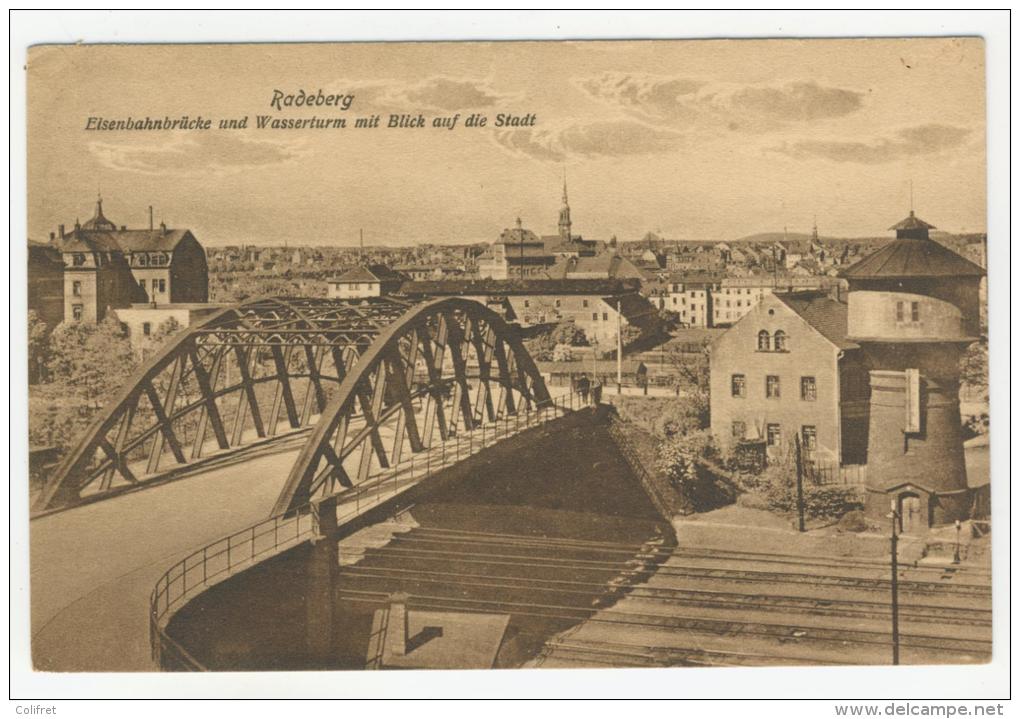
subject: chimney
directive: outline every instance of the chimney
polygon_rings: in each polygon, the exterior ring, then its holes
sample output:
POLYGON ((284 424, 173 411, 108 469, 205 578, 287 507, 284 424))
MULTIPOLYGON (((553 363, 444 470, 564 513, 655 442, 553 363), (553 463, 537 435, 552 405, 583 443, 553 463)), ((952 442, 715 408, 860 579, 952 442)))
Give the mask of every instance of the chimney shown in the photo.
POLYGON ((65 225, 61 224, 58 227, 58 233, 61 240, 63 240, 65 236, 65 225))
POLYGON ((154 228, 153 209, 153 205, 148 206, 149 218, 149 229, 151 232, 154 228))
POLYGON ((407 650, 408 630, 408 614, 407 607, 409 595, 403 592, 396 592, 390 596, 390 606, 385 641, 385 650, 388 655, 401 657, 405 655, 407 650))
POLYGON ((165 222, 161 221, 160 227, 160 231, 164 236, 167 232, 167 228, 165 222))
POLYGON ((51 245, 55 240, 55 232, 50 231, 49 236, 51 245))

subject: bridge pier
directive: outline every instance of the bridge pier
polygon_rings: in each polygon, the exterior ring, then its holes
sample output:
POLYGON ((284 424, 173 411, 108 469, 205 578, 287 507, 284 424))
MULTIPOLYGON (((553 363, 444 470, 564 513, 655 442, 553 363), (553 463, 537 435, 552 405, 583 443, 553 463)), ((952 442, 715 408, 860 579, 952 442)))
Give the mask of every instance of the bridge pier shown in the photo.
POLYGON ((305 615, 306 622, 305 637, 307 656, 315 664, 331 661, 336 650, 335 634, 336 616, 336 590, 339 571, 339 553, 337 535, 337 498, 333 495, 313 505, 318 529, 316 537, 313 541, 307 566, 305 593, 305 615))

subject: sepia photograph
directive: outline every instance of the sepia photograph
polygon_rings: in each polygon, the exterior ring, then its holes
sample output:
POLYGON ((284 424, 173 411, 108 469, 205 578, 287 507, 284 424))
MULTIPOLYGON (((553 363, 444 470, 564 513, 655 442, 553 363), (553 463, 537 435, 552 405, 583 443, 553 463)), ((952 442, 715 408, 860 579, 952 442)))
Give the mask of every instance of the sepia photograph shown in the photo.
POLYGON ((528 670, 697 669, 818 668, 987 665, 1003 647, 993 640, 992 597, 992 485, 990 428, 1009 416, 990 409, 989 348, 1008 340, 989 333, 989 244, 1002 249, 1009 237, 988 236, 986 40, 965 35, 944 37, 141 44, 39 43, 26 49, 27 406, 12 406, 12 443, 28 443, 27 476, 12 480, 11 512, 26 519, 31 673, 335 672, 330 683, 390 670, 528 670))

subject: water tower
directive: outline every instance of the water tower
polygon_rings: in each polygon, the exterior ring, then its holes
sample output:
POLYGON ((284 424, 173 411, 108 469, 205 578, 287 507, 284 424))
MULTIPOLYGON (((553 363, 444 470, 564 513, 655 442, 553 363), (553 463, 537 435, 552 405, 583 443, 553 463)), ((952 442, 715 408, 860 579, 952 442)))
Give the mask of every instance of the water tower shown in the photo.
POLYGON ((861 347, 870 382, 867 428, 867 514, 877 519, 888 515, 891 500, 896 501, 906 532, 967 517, 971 502, 964 461, 959 400, 959 363, 963 352, 980 335, 979 286, 985 270, 929 238, 929 231, 935 228, 911 213, 906 219, 892 227, 897 238, 841 272, 848 283, 848 336, 861 347))

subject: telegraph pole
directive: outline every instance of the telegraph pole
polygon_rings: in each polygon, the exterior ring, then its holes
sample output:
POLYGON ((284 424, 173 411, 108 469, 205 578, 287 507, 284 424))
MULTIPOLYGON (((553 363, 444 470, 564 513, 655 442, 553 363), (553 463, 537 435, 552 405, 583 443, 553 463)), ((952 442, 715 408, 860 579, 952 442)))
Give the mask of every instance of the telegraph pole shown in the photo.
POLYGON ((891 582, 891 598, 892 604, 891 608, 892 626, 892 665, 899 665, 899 637, 898 614, 898 590, 897 523, 899 516, 896 506, 896 500, 892 498, 891 503, 891 582))
POLYGON ((797 485, 797 503, 799 522, 799 532, 805 532, 805 513, 803 487, 803 467, 802 444, 800 435, 798 432, 795 436, 796 483, 797 485))
POLYGON ((623 347, 622 340, 622 302, 619 298, 617 301, 617 378, 618 394, 622 394, 622 351, 623 347))

